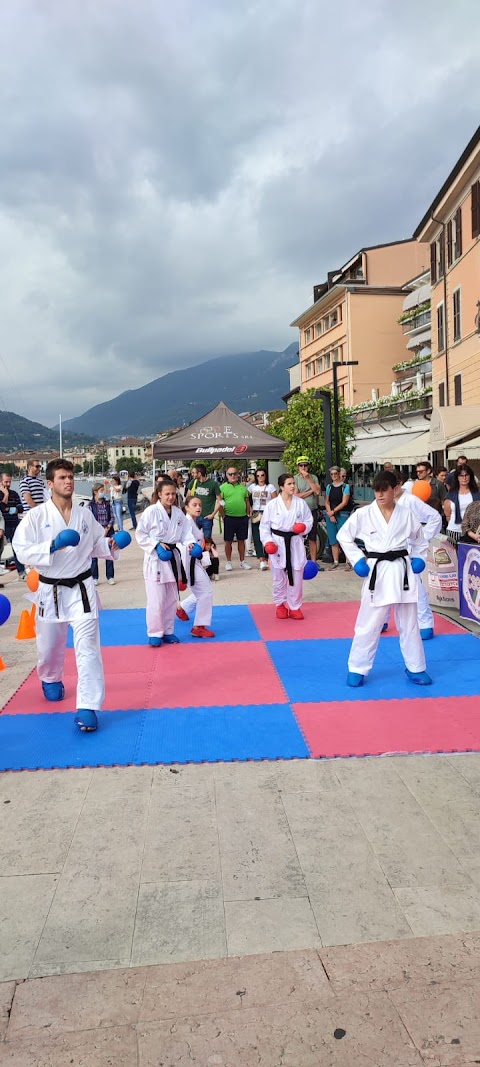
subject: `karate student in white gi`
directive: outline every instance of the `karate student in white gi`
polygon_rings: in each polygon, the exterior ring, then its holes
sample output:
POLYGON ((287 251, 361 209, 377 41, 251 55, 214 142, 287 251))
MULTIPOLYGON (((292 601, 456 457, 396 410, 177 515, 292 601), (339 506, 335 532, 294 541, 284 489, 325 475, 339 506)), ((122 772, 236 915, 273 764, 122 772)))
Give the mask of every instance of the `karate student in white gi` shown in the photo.
POLYGON ((189 595, 183 601, 181 606, 187 617, 195 609, 194 625, 191 630, 192 636, 199 638, 212 638, 216 636, 211 627, 213 603, 213 595, 212 584, 202 563, 203 551, 203 531, 197 527, 195 520, 202 515, 202 501, 200 497, 191 496, 185 505, 185 515, 190 531, 190 544, 195 547, 190 550, 183 544, 180 549, 190 591, 189 595))
POLYGON ((290 474, 282 473, 278 480, 280 492, 276 498, 268 502, 263 510, 260 525, 260 539, 270 559, 273 584, 273 597, 276 608, 276 618, 281 619, 291 618, 299 621, 304 618, 302 611, 303 573, 306 561, 304 538, 311 530, 313 523, 312 512, 303 499, 295 494, 295 480, 290 474))
POLYGON ((393 605, 407 675, 412 682, 423 685, 432 684, 426 669, 425 655, 417 618, 418 586, 415 575, 424 569, 428 547, 420 522, 409 508, 396 504, 394 492, 397 481, 395 474, 385 471, 376 476, 373 485, 376 499, 373 503, 354 512, 338 532, 338 537, 344 552, 357 574, 365 578, 348 664, 347 684, 354 687, 363 685, 364 678, 372 668, 387 608, 393 605), (365 552, 354 542, 361 539, 365 546, 365 552))
POLYGON ((78 678, 75 724, 83 731, 94 731, 97 726, 97 712, 101 709, 104 698, 104 676, 100 645, 97 596, 91 572, 91 558, 118 559, 120 553, 112 538, 107 538, 103 529, 89 509, 73 504, 74 481, 73 464, 60 458, 49 463, 46 469, 47 484, 51 492, 51 499, 29 511, 15 531, 13 545, 16 555, 23 564, 36 568, 41 576, 35 597, 38 662, 37 668, 45 698, 50 701, 61 700, 65 694, 62 680, 68 625, 72 626, 78 678))
MULTIPOLYGON (((441 533, 442 523, 442 518, 437 510, 411 493, 407 492, 403 489, 402 478, 397 475, 398 483, 394 491, 396 504, 410 509, 422 525, 424 539, 429 543, 433 537, 441 533)), ((421 575, 417 573, 416 578, 418 589, 418 602, 417 606, 420 634, 423 641, 434 639, 434 619, 428 596, 422 581, 421 575)), ((382 628, 382 632, 387 631, 391 613, 391 608, 388 613, 387 620, 382 628)))
POLYGON ((179 640, 173 633, 179 588, 186 589, 186 578, 178 544, 192 545, 191 529, 183 512, 174 504, 178 488, 173 480, 165 476, 158 487, 158 500, 144 510, 139 519, 135 534, 138 543, 144 552, 143 571, 147 598, 146 615, 148 642, 152 647, 159 647, 163 644, 176 644, 179 640))

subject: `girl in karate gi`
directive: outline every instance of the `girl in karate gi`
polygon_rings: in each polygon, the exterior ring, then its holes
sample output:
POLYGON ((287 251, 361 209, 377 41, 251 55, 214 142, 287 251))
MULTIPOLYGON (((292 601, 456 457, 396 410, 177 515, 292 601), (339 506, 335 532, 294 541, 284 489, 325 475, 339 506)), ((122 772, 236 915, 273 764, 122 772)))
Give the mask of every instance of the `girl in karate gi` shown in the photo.
POLYGON ((415 575, 424 570, 428 547, 420 522, 409 508, 396 504, 394 492, 397 481, 395 474, 384 470, 374 480, 375 501, 353 513, 338 533, 338 540, 357 574, 365 578, 348 664, 347 684, 354 687, 363 685, 364 678, 372 668, 387 609, 393 605, 407 675, 415 684, 431 685, 431 679, 425 669, 425 655, 417 618, 418 587, 415 575), (356 543, 356 538, 365 544, 365 552, 356 543))
POLYGON ((97 726, 97 712, 101 709, 104 698, 104 676, 100 645, 98 617, 98 602, 91 569, 92 558, 119 559, 119 550, 89 509, 73 504, 74 480, 73 465, 69 460, 57 459, 47 464, 46 477, 52 495, 48 501, 30 510, 14 532, 13 545, 19 561, 40 571, 39 587, 34 595, 36 606, 36 633, 38 657, 37 669, 45 698, 49 701, 61 701, 64 695, 63 674, 68 625, 72 627, 78 678, 75 724, 82 730, 93 731, 97 726))
POLYGON ((188 549, 182 544, 181 552, 190 591, 190 595, 183 601, 177 612, 177 617, 187 620, 190 613, 195 609, 194 625, 191 630, 192 636, 199 638, 213 638, 215 635, 211 628, 211 623, 213 603, 213 594, 211 582, 202 563, 203 549, 203 531, 197 527, 195 520, 201 516, 202 510, 202 502, 200 497, 192 496, 185 505, 185 516, 190 530, 190 543, 198 546, 196 558, 190 554, 188 549))
POLYGON ((280 493, 276 498, 268 502, 263 510, 260 525, 260 538, 270 559, 273 583, 273 597, 276 608, 276 617, 280 619, 292 618, 299 621, 304 618, 302 611, 303 572, 306 561, 304 538, 311 530, 313 523, 312 512, 303 499, 295 494, 295 481, 291 475, 285 473, 280 475, 278 482, 280 493))
POLYGON ((173 633, 179 588, 186 588, 184 571, 178 544, 192 545, 191 529, 183 512, 174 505, 178 488, 171 479, 165 476, 159 486, 157 501, 146 508, 139 518, 135 534, 138 543, 144 552, 143 571, 147 598, 146 615, 148 642, 152 647, 159 647, 163 644, 177 644, 179 639, 173 633))

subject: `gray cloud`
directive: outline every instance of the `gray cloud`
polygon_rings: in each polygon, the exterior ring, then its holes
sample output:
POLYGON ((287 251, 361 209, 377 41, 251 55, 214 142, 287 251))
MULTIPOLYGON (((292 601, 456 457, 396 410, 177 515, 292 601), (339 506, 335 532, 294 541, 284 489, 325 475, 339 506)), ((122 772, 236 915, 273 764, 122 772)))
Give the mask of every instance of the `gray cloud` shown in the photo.
POLYGON ((9 407, 46 422, 77 414, 91 405, 171 370, 219 354, 263 347, 283 347, 294 338, 287 325, 310 301, 312 285, 363 245, 409 236, 478 124, 477 42, 465 36, 465 28, 476 15, 476 0, 404 2, 400 11, 378 0, 362 7, 354 0, 324 11, 317 0, 256 0, 241 6, 230 0, 179 0, 174 8, 151 0, 87 0, 80 9, 74 2, 19 0, 0 16, 7 63, 3 77, 2 138, 0 144, 0 288, 2 401, 9 407))

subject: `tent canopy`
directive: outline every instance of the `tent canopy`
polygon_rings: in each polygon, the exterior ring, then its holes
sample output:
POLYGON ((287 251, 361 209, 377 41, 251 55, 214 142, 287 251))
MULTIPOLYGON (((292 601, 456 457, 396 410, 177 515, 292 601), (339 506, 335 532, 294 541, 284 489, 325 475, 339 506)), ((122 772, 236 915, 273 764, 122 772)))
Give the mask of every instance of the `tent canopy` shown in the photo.
POLYGON ((280 459, 287 445, 286 441, 273 436, 254 426, 228 408, 224 402, 220 402, 216 407, 194 423, 168 438, 155 442, 153 446, 153 456, 154 460, 176 459, 210 459, 223 456, 246 459, 259 457, 274 460, 280 459))

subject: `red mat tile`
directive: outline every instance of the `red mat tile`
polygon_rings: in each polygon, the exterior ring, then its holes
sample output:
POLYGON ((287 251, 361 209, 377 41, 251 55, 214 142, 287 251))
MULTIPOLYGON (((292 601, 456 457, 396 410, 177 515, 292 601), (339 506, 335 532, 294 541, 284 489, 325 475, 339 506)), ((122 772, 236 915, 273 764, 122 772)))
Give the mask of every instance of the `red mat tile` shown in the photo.
MULTIPOLYGON (((7 704, 3 710, 3 714, 41 714, 70 712, 76 708, 76 691, 77 677, 73 652, 67 651, 64 679, 65 697, 61 702, 49 702, 44 699, 36 669, 33 671, 7 704)), ((109 673, 105 663, 106 693, 103 710, 119 710, 144 709, 147 705, 148 694, 152 682, 154 664, 150 661, 150 671, 126 673, 115 669, 109 673)))
POLYGON ((180 645, 160 648, 155 657, 155 672, 153 686, 150 692, 148 707, 210 707, 232 705, 283 704, 288 700, 285 691, 277 675, 267 650, 260 642, 240 642, 217 644, 206 642, 189 646, 186 654, 185 646, 180 645))
POLYGON ((454 697, 375 701, 371 702, 300 703, 292 705, 295 716, 313 758, 344 756, 380 755, 390 753, 426 753, 480 750, 480 725, 478 696, 454 697))
MULTIPOLYGON (((274 605, 250 605, 250 611, 263 641, 285 640, 348 638, 352 636, 359 606, 358 600, 351 602, 328 602, 312 603, 308 602, 303 605, 304 620, 300 622, 292 620, 276 620, 274 605)), ((438 634, 464 633, 463 628, 439 615, 435 615, 435 629, 438 634)), ((397 632, 393 624, 385 636, 396 636, 397 632)))

